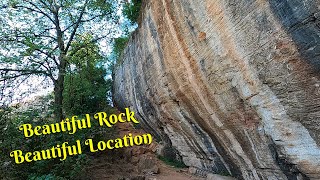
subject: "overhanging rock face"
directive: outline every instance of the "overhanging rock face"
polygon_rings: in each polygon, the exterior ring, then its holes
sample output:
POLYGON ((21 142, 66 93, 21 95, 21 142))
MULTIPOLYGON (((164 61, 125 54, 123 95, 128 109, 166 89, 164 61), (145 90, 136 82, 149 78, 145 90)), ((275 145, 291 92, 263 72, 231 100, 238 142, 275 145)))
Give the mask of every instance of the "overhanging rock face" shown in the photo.
POLYGON ((129 107, 136 112, 144 127, 154 134, 155 138, 176 150, 177 157, 182 159, 186 165, 196 168, 198 173, 230 173, 239 179, 320 179, 320 68, 320 18, 320 1, 306 0, 251 0, 202 0, 151 0, 145 2, 138 30, 134 32, 123 55, 123 62, 115 69, 114 99, 117 106, 122 108, 129 107))

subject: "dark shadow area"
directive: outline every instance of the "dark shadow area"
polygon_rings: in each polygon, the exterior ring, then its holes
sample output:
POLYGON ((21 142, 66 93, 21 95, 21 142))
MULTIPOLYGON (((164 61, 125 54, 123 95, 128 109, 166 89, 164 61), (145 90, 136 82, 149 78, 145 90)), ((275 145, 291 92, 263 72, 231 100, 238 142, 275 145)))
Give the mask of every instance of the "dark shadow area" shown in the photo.
POLYGON ((315 70, 318 74, 320 71, 320 16, 320 11, 318 8, 319 4, 317 1, 309 0, 270 0, 270 6, 274 13, 290 35, 296 44, 301 55, 315 70))

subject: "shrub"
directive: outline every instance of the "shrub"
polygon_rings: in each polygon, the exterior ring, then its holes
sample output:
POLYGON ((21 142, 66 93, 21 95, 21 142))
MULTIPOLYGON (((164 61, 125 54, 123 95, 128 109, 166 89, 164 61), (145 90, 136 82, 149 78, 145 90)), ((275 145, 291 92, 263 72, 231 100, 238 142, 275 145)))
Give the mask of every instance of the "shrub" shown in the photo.
MULTIPOLYGON (((19 149, 23 151, 23 153, 48 149, 64 142, 68 142, 73 145, 76 140, 80 140, 82 144, 87 138, 92 138, 96 141, 105 140, 113 137, 114 129, 99 126, 97 121, 91 121, 92 125, 92 128, 78 130, 75 134, 71 135, 62 132, 60 133, 41 136, 33 136, 30 138, 25 138, 22 132, 18 130, 19 125, 29 123, 34 126, 39 125, 55 123, 54 119, 50 118, 52 107, 49 102, 49 112, 43 111, 45 103, 50 101, 50 97, 41 98, 34 102, 32 106, 20 108, 4 108, 0 109, 1 125, 0 136, 1 140, 0 144, 1 154, 0 158, 1 162, 0 169, 0 179, 24 179, 39 180, 46 179, 50 180, 79 179, 79 174, 83 171, 85 166, 89 163, 89 157, 91 154, 88 149, 83 148, 83 154, 69 157, 65 160, 61 162, 58 158, 54 159, 44 160, 29 163, 25 162, 21 164, 16 164, 13 158, 9 156, 11 151, 19 149)), ((112 108, 106 108, 105 110, 108 114, 114 111, 112 108)), ((82 147, 89 148, 83 145, 82 147)), ((79 118, 82 118, 80 114, 79 118)))

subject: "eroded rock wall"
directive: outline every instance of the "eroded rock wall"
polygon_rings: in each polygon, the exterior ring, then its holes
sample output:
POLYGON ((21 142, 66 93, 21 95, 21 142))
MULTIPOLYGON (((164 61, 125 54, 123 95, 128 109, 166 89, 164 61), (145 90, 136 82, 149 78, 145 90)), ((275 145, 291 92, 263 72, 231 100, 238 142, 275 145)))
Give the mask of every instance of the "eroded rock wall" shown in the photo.
POLYGON ((116 105, 121 108, 129 107, 136 112, 144 127, 154 134, 157 140, 177 151, 177 159, 181 158, 185 164, 196 169, 199 174, 214 173, 230 173, 239 179, 320 179, 320 81, 319 76, 320 36, 319 14, 320 2, 311 0, 238 0, 202 0, 151 0, 145 1, 139 28, 133 34, 123 55, 123 62, 115 69, 114 90, 114 100, 116 105))

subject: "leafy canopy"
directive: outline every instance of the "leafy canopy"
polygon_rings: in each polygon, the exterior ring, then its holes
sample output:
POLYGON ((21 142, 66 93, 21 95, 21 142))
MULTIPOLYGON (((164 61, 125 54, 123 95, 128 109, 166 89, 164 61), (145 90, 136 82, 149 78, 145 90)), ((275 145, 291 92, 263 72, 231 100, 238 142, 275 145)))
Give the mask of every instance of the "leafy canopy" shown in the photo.
MULTIPOLYGON (((72 44, 75 48, 83 45, 84 44, 89 44, 79 50, 70 60, 73 65, 68 69, 64 83, 65 87, 63 94, 63 107, 66 113, 71 115, 75 114, 92 113, 96 112, 101 111, 107 106, 108 102, 107 95, 108 91, 111 91, 111 80, 106 80, 107 71, 103 68, 102 63, 104 59, 100 54, 98 44, 90 43, 93 37, 89 34, 87 34, 77 37, 77 41, 72 44)), ((72 51, 69 53, 73 53, 72 51)))
POLYGON ((81 55, 77 52, 82 49, 82 47, 91 45, 96 42, 105 42, 102 44, 107 44, 118 30, 117 28, 118 18, 116 14, 118 7, 117 1, 107 0, 5 0, 0 2, 0 90, 1 96, 0 100, 3 104, 7 99, 3 97, 12 96, 17 87, 24 83, 47 82, 47 78, 51 79, 56 89, 62 91, 64 86, 59 81, 63 81, 66 68, 74 62, 74 56, 81 55), (88 42, 76 45, 76 37, 83 34, 91 34, 91 42, 88 42))
POLYGON ((125 16, 130 20, 132 24, 136 23, 138 20, 138 18, 139 16, 142 3, 142 0, 133 0, 129 3, 124 4, 123 8, 123 12, 124 16, 125 16))

